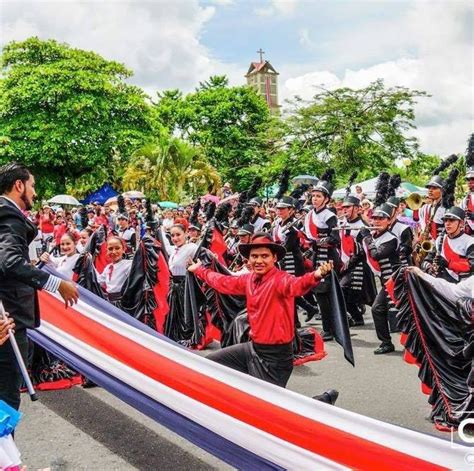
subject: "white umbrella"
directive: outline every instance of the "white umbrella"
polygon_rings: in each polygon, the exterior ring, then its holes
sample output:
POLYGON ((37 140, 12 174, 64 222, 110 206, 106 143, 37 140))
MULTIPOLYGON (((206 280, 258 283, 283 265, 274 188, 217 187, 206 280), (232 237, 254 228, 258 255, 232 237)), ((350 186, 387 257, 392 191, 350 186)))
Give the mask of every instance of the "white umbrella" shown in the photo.
POLYGON ((139 191, 128 191, 122 194, 124 195, 121 195, 125 198, 136 199, 141 198, 145 198, 145 194, 139 191))
POLYGON ((80 203, 77 199, 72 196, 66 195, 58 195, 48 200, 48 203, 52 204, 65 205, 76 206, 80 205, 80 203))
POLYGON ((315 185, 319 182, 319 178, 309 175, 298 175, 291 180, 295 184, 304 184, 315 185))

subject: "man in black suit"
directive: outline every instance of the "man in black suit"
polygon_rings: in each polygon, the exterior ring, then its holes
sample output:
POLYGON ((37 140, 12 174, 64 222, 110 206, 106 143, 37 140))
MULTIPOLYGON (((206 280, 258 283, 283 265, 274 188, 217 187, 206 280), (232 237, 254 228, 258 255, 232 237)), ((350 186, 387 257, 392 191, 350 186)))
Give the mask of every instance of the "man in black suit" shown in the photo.
MULTIPOLYGON (((39 327, 40 317, 37 290, 42 289, 52 292, 58 291, 68 307, 78 301, 78 291, 74 283, 62 280, 35 267, 30 263, 28 247, 37 234, 37 228, 24 215, 22 211, 31 209, 36 194, 34 177, 23 164, 11 163, 0 167, 0 298, 3 302, 5 309, 16 324, 15 337, 24 360, 27 362, 28 354, 28 341, 25 329, 39 327)), ((20 402, 20 389, 22 378, 10 342, 6 341, 0 348, 0 398, 18 410, 20 402)))

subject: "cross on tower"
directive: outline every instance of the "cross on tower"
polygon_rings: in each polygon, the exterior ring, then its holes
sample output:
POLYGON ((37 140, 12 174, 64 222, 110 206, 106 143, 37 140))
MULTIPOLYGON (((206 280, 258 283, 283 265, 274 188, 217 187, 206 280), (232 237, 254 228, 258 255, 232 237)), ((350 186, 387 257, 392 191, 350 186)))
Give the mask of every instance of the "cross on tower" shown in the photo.
POLYGON ((260 48, 257 52, 260 56, 260 63, 264 62, 263 61, 263 55, 265 52, 260 48))

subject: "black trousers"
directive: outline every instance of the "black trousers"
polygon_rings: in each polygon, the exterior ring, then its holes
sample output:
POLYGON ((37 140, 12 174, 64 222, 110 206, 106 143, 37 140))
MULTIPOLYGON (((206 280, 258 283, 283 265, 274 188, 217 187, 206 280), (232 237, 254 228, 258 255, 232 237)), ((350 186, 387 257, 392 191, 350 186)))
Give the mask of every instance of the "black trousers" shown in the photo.
MULTIPOLYGON (((0 400, 2 400, 14 408, 18 410, 20 405, 20 390, 23 380, 19 366, 18 366, 10 340, 7 340, 4 344, 0 346, 0 400)), ((28 362, 28 346, 29 342, 26 333, 26 329, 20 329, 15 332, 15 338, 24 361, 27 366, 28 362)))
POLYGON ((251 342, 247 342, 230 346, 209 354, 207 358, 228 367, 261 379, 271 383, 285 388, 293 369, 293 343, 280 345, 267 345, 255 344, 251 342))
POLYGON ((322 321, 322 325, 323 331, 333 334, 334 329, 333 328, 331 320, 331 304, 330 299, 329 292, 324 292, 320 293, 316 293, 316 299, 319 306, 322 321))
POLYGON ((386 291, 383 287, 379 293, 378 293, 372 306, 372 314, 374 321, 375 330, 378 338, 381 342, 386 343, 391 343, 391 338, 389 328, 389 298, 386 291))
POLYGON ((346 303, 346 307, 347 311, 350 315, 354 321, 358 321, 359 322, 364 320, 363 317, 361 306, 361 304, 352 303, 350 302, 350 298, 351 297, 347 296, 345 297, 346 303))

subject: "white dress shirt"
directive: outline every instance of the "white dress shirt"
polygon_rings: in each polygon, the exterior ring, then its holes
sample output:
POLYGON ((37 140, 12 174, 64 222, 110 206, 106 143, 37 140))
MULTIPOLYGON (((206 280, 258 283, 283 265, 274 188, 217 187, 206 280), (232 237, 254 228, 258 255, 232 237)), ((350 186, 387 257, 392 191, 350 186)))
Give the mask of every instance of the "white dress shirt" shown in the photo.
POLYGON ((73 276, 73 269, 76 264, 78 259, 80 255, 76 253, 69 256, 65 255, 58 257, 50 256, 49 260, 48 265, 52 265, 57 271, 65 276, 68 280, 72 280, 73 276))
POLYGON ((171 245, 165 234, 162 229, 163 235, 163 239, 164 245, 169 257, 168 263, 170 272, 173 276, 185 276, 187 271, 187 262, 189 258, 193 258, 198 247, 198 245, 194 243, 186 243, 179 247, 171 245))
POLYGON ((97 273, 97 278, 99 283, 105 287, 107 294, 118 293, 121 291, 122 287, 129 275, 131 270, 132 260, 121 259, 119 262, 106 265, 106 266, 101 274, 97 273))

